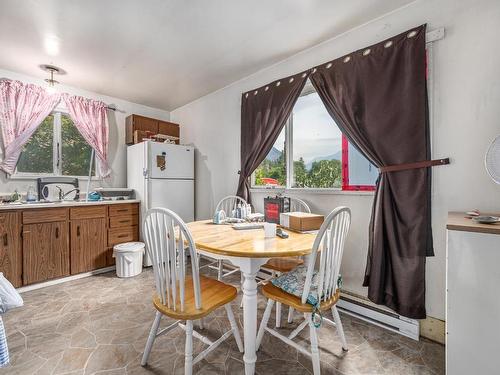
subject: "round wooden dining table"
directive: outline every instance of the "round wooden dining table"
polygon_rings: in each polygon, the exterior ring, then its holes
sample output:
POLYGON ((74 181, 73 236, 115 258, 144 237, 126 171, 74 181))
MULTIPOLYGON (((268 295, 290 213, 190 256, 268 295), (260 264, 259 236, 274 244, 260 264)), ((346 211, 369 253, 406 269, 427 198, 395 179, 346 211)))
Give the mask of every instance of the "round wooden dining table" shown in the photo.
POLYGON ((226 260, 239 268, 243 275, 242 279, 244 331, 244 353, 243 358, 245 365, 245 375, 251 375, 255 374, 257 319, 257 287, 256 276, 259 270, 270 258, 309 255, 316 237, 315 233, 299 233, 287 230, 289 237, 285 239, 279 237, 265 238, 263 229, 241 230, 234 229, 229 225, 217 225, 208 220, 188 223, 187 225, 193 237, 197 250, 200 254, 209 256, 212 258, 226 260))

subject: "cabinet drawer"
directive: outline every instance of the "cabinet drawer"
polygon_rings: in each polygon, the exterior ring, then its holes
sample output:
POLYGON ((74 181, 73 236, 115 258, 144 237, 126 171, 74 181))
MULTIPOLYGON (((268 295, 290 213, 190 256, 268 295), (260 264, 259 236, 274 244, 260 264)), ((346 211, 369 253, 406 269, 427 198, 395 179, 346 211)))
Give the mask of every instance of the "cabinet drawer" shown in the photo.
POLYGON ((90 206, 88 207, 75 207, 70 209, 70 219, 85 219, 98 218, 102 218, 106 217, 106 206, 90 206))
POLYGON ((138 241, 138 226, 130 226, 132 227, 113 228, 108 230, 108 246, 113 246, 117 244, 127 242, 134 241, 138 241))
POLYGON ((120 216, 137 215, 138 213, 138 204, 115 204, 109 206, 109 215, 110 217, 115 216, 120 216))
POLYGON ((46 222, 66 221, 68 218, 68 208, 51 208, 49 209, 42 209, 28 210, 23 212, 23 216, 22 220, 23 224, 41 223, 46 222))
POLYGON ((134 226, 138 225, 138 215, 129 215, 125 216, 114 216, 109 218, 109 226, 110 228, 114 228, 130 226, 134 226))

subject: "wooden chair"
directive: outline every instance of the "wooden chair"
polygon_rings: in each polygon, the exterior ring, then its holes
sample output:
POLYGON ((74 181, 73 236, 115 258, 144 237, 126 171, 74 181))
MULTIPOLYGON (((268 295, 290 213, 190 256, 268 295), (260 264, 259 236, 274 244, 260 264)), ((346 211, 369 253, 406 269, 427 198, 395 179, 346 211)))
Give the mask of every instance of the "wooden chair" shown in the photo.
POLYGON ((256 347, 259 348, 264 332, 268 332, 312 358, 314 375, 320 374, 320 360, 316 327, 313 321, 313 306, 306 302, 310 291, 313 274, 317 267, 319 306, 318 309, 322 312, 331 310, 334 322, 324 316, 322 320, 336 326, 343 348, 347 352, 348 348, 339 314, 335 305, 339 298, 338 280, 345 241, 349 230, 351 216, 350 209, 346 207, 339 207, 329 214, 319 231, 314 243, 307 267, 307 272, 304 283, 304 288, 301 298, 285 292, 269 282, 262 289, 262 293, 267 297, 268 301, 257 336, 256 347), (287 305, 304 314, 304 321, 293 331, 288 336, 284 336, 275 330, 267 327, 273 305, 275 302, 287 305), (308 324, 310 332, 311 351, 306 350, 303 346, 297 344, 293 340, 308 324), (316 262, 318 254, 320 259, 317 266, 316 262))
MULTIPOLYGON (((274 258, 269 260, 262 268, 270 272, 271 272, 271 277, 260 282, 261 284, 282 273, 288 272, 292 270, 303 263, 303 260, 299 257, 283 257, 281 258, 274 258)), ((290 198, 290 212, 302 212, 311 213, 311 210, 308 204, 304 201, 298 198, 290 198)), ((281 326, 281 303, 277 302, 276 305, 276 314, 275 325, 277 329, 281 326)), ((289 307, 287 323, 292 323, 293 319, 294 309, 293 307, 289 307)))
POLYGON ((199 275, 198 260, 193 239, 186 225, 176 213, 164 208, 153 208, 148 211, 143 222, 143 231, 148 253, 152 260, 155 280, 156 293, 153 299, 153 304, 157 311, 145 348, 141 363, 145 367, 155 339, 177 327, 182 328, 186 332, 185 355, 185 374, 192 374, 192 367, 233 334, 239 350, 243 353, 243 346, 237 325, 230 304, 237 296, 237 289, 220 281, 204 277, 199 275), (193 321, 202 319, 216 309, 225 306, 231 329, 214 342, 193 330, 193 321), (209 346, 193 359, 193 336, 209 346), (158 332, 160 321, 163 315, 177 320, 173 323, 158 332), (190 255, 191 271, 186 273, 187 255, 190 255), (183 325, 180 321, 187 321, 183 325))
MULTIPOLYGON (((233 212, 239 204, 243 205, 247 205, 247 202, 243 198, 236 196, 225 196, 217 205, 215 212, 222 210, 226 213, 226 217, 230 218, 234 217, 233 212)), ((239 269, 235 268, 224 273, 224 264, 222 260, 218 260, 213 262, 203 267, 207 266, 214 269, 217 269, 218 273, 218 280, 222 280, 222 278, 230 275, 234 273, 239 271, 239 269), (213 266, 217 262, 217 267, 213 266)), ((208 257, 205 254, 204 257, 208 257)))

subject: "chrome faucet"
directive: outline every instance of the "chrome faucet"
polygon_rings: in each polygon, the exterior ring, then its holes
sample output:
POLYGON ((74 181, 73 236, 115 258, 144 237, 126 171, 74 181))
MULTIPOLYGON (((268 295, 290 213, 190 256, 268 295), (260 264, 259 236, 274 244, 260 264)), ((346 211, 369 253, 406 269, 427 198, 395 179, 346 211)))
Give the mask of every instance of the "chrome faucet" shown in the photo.
POLYGON ((58 195, 59 201, 63 201, 67 196, 73 192, 76 192, 76 194, 75 198, 76 200, 79 195, 80 190, 79 188, 75 188, 65 192, 64 191, 60 186, 57 185, 55 186, 58 190, 58 195))

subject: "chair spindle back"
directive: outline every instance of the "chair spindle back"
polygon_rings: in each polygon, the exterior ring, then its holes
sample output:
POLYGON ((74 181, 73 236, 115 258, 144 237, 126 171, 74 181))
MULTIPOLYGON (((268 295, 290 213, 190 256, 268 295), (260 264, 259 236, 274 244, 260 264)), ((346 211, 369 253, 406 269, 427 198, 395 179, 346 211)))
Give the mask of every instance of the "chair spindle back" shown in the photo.
POLYGON ((226 217, 233 217, 233 216, 232 212, 237 208, 238 204, 245 204, 246 206, 247 202, 244 199, 238 196, 226 196, 217 204, 216 209, 215 211, 224 210, 226 217))
POLYGON ((306 303, 310 291, 313 274, 316 268, 316 261, 319 250, 320 259, 317 272, 318 282, 318 294, 320 302, 327 301, 336 293, 337 285, 344 248, 351 221, 351 212, 349 208, 345 207, 338 207, 327 216, 317 235, 311 252, 309 264, 302 297, 302 303, 306 303))
POLYGON ((191 273, 195 297, 195 305, 197 309, 201 308, 201 299, 198 260, 193 238, 186 225, 180 217, 173 211, 163 208, 151 208, 147 213, 143 221, 143 231, 147 250, 152 262, 154 271, 156 291, 163 304, 175 311, 184 311, 186 271, 186 262, 187 258, 186 249, 188 249, 191 262, 191 273))
POLYGON ((290 212, 298 212, 311 213, 311 210, 308 204, 304 201, 298 198, 291 198, 290 201, 290 212))

